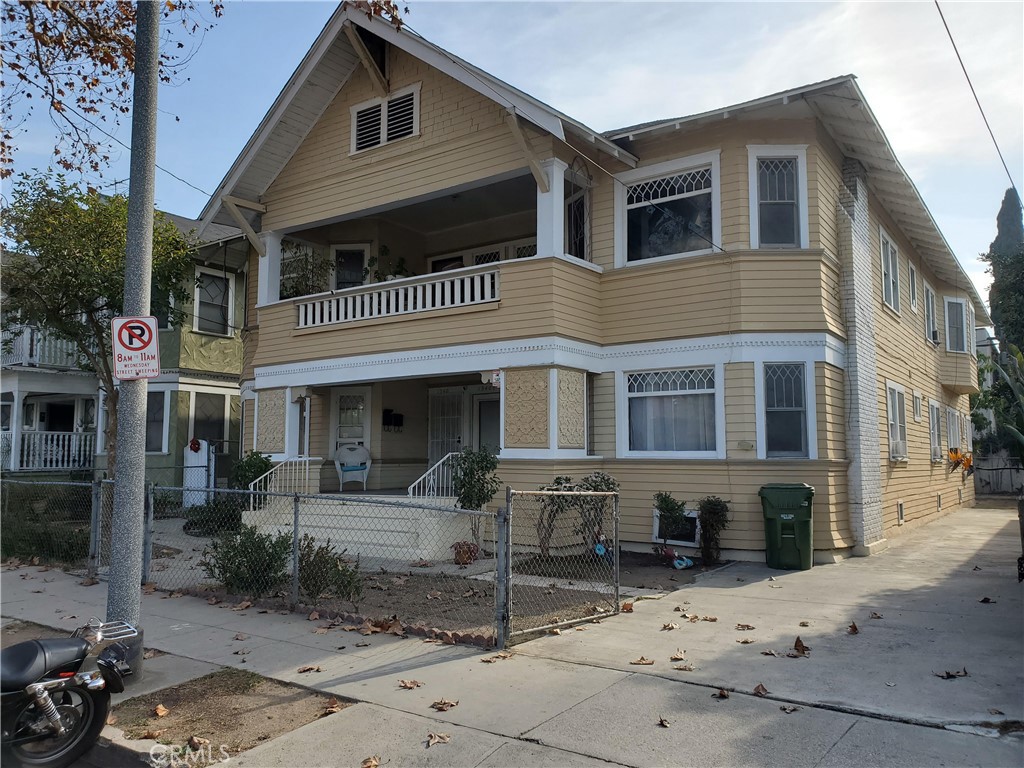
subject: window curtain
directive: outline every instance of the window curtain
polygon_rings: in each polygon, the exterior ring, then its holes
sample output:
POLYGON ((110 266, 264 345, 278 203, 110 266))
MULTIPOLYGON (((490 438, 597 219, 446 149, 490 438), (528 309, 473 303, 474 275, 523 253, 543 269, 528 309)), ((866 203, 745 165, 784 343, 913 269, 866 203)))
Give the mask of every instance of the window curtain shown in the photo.
POLYGON ((630 451, 714 451, 716 447, 715 412, 715 397, 713 393, 651 397, 634 397, 629 399, 629 425, 630 451))

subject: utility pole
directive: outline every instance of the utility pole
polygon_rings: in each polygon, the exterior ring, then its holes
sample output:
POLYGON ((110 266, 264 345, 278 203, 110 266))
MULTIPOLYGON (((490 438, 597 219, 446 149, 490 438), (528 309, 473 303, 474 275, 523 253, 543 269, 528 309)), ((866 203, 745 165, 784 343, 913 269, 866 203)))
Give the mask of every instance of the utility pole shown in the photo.
MULTIPOLYGON (((148 380, 138 379, 121 381, 118 408, 117 451, 107 607, 107 619, 126 621, 139 628, 139 637, 130 641, 128 662, 138 679, 142 675, 143 633, 140 625, 143 548, 146 408, 148 380)), ((151 0, 140 0, 136 5, 137 22, 135 52, 124 308, 125 316, 145 316, 150 312, 155 175, 158 75, 159 66, 160 4, 151 0)))

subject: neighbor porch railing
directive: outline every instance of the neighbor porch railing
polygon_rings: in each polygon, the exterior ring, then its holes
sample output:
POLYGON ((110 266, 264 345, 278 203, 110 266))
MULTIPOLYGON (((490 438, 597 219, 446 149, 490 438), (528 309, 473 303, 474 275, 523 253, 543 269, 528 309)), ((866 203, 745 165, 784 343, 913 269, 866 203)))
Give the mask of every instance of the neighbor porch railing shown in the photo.
POLYGON ((298 328, 306 328, 495 302, 500 299, 500 283, 499 268, 491 265, 456 270, 452 272, 409 278, 405 278, 324 294, 296 302, 298 328))
MULTIPOLYGON (((268 471, 249 484, 249 491, 261 493, 290 493, 307 494, 319 492, 319 468, 322 463, 322 458, 301 456, 288 458, 276 464, 268 471)), ((255 503, 256 497, 251 497, 251 503, 255 503)))
POLYGON ((77 368, 78 350, 75 344, 55 337, 41 330, 28 326, 16 326, 9 329, 3 330, 0 357, 3 366, 22 365, 36 367, 77 368))
POLYGON ((453 478, 454 470, 454 457, 458 456, 459 452, 451 452, 438 461, 408 488, 408 496, 413 497, 455 497, 453 478))
MULTIPOLYGON (((61 471, 92 468, 94 464, 96 441, 96 433, 74 432, 23 432, 20 437, 19 464, 17 468, 23 471, 61 471)), ((14 469, 11 465, 13 436, 9 433, 4 433, 0 451, 5 469, 14 469)))

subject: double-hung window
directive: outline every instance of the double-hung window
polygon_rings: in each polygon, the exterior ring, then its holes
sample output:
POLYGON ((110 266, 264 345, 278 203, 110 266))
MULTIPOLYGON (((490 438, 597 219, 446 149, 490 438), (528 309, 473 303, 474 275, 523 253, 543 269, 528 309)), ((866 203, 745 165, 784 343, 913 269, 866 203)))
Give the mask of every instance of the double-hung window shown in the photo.
POLYGON ((913 263, 908 261, 908 286, 910 297, 910 306, 912 311, 916 313, 918 309, 918 279, 917 270, 913 263))
POLYGON ((808 248, 809 244, 806 146, 748 145, 748 163, 751 248, 808 248))
POLYGON ((899 262, 897 250, 891 238, 882 230, 880 236, 880 247, 883 299, 885 304, 898 313, 900 308, 899 262))
POLYGON ((905 397, 905 389, 901 386, 892 382, 887 382, 888 429, 889 433, 889 441, 890 459, 896 461, 906 459, 908 455, 907 446, 907 435, 905 397))
POLYGON ((944 298, 945 305, 946 327, 946 351, 963 353, 968 352, 968 335, 974 331, 969 326, 967 311, 967 302, 963 299, 948 296, 944 298))
POLYGON ((351 107, 352 130, 351 135, 351 154, 392 142, 419 134, 419 110, 420 84, 416 84, 399 90, 385 98, 377 98, 351 107))
POLYGON ((716 370, 714 366, 629 373, 625 374, 628 428, 628 451, 633 452, 688 454, 694 457, 714 457, 717 451, 716 370))
POLYGON ((947 450, 959 449, 961 445, 960 422, 959 413, 953 408, 947 408, 946 414, 947 430, 947 450))
POLYGON ((925 335, 926 339, 934 344, 938 344, 938 335, 935 302, 935 292, 928 283, 924 283, 924 295, 925 335))
POLYGON ((804 363, 765 363, 764 369, 765 439, 765 456, 770 457, 808 457, 807 414, 805 398, 805 380, 806 372, 804 363))
POLYGON ((199 268, 196 277, 194 330, 205 333, 227 336, 231 335, 233 327, 233 283, 231 275, 218 271, 199 268))
POLYGON ((929 400, 929 420, 930 450, 931 460, 934 462, 940 462, 944 459, 941 445, 941 409, 939 403, 933 400, 929 400))

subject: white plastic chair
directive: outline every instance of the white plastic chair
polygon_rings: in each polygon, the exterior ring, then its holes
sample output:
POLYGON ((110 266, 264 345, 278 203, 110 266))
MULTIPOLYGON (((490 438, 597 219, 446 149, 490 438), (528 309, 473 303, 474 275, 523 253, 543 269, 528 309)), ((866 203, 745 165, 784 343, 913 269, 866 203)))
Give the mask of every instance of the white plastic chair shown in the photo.
POLYGON ((364 492, 366 488, 366 483, 372 462, 369 451, 363 446, 351 444, 347 444, 338 447, 334 461, 339 480, 339 490, 344 491, 345 475, 356 475, 358 480, 362 480, 364 492))

